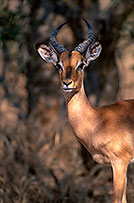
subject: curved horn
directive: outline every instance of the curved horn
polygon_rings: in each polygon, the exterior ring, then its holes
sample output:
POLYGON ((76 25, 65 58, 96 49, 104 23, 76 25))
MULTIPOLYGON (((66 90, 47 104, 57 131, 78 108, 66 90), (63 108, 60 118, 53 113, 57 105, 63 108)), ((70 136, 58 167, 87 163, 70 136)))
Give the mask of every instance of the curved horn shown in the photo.
POLYGON ((88 34, 89 32, 88 37, 89 38, 85 40, 77 46, 74 50, 79 52, 79 53, 83 54, 84 52, 88 47, 94 40, 94 33, 92 28, 88 22, 87 23, 86 19, 83 18, 83 19, 86 23, 88 28, 88 34))
POLYGON ((64 48, 64 46, 58 43, 56 37, 59 31, 67 22, 64 23, 57 27, 53 33, 51 34, 50 39, 50 43, 55 50, 60 54, 63 52, 67 51, 68 50, 64 48))

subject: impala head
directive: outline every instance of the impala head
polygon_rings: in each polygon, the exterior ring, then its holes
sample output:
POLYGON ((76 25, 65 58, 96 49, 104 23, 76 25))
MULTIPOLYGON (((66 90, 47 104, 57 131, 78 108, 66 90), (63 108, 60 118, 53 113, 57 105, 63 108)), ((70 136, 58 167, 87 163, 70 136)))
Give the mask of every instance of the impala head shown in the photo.
POLYGON ((47 62, 51 62, 55 65, 59 72, 61 84, 61 87, 65 95, 69 94, 73 95, 79 91, 82 85, 83 81, 83 72, 85 67, 87 66, 94 60, 99 56, 102 48, 99 42, 95 42, 93 30, 92 29, 88 22, 83 18, 87 25, 89 34, 88 35, 88 39, 85 40, 76 47, 72 52, 68 52, 64 47, 64 46, 58 43, 56 37, 59 31, 65 23, 61 24, 58 28, 57 26, 56 30, 51 34, 50 39, 50 46, 46 46, 45 44, 37 44, 36 46, 37 50, 42 58, 43 59, 47 62))

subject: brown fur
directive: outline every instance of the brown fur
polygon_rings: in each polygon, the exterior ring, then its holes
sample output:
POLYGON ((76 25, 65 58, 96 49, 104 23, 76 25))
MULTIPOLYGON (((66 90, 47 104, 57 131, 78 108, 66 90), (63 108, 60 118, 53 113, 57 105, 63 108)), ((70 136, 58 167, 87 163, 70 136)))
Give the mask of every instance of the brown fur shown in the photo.
POLYGON ((94 160, 100 164, 111 165, 113 170, 113 183, 114 187, 113 196, 113 203, 126 203, 126 177, 127 169, 128 165, 134 157, 134 100, 123 101, 119 101, 113 104, 106 106, 98 108, 93 107, 89 102, 85 94, 83 85, 84 71, 84 66, 88 66, 90 62, 96 59, 99 55, 101 51, 101 46, 99 42, 95 42, 93 45, 88 48, 86 52, 84 58, 78 51, 72 51, 70 55, 68 52, 62 52, 58 58, 55 52, 44 44, 39 46, 38 51, 41 57, 47 62, 51 62, 59 68, 59 73, 60 77, 61 87, 66 100, 68 113, 68 117, 73 130, 77 138, 87 149, 91 154, 94 160), (47 48, 47 52, 43 50, 47 48))
POLYGON ((126 185, 126 173, 129 162, 133 159, 134 155, 134 100, 123 101, 119 101, 113 104, 99 108, 92 107, 87 98, 84 91, 83 82, 83 70, 81 71, 76 70, 77 62, 84 59, 78 52, 72 52, 72 54, 69 58, 69 54, 63 53, 60 58, 64 68, 60 74, 61 84, 61 88, 63 85, 63 81, 67 79, 68 81, 72 81, 71 87, 76 88, 71 92, 64 92, 65 97, 67 105, 68 113, 68 117, 73 130, 77 138, 87 149, 91 154, 94 160, 101 164, 111 165, 113 169, 114 185, 113 203, 126 203, 126 190, 125 192, 126 185), (65 77, 68 75, 69 77, 65 77), (70 71, 70 73, 67 72, 70 71))

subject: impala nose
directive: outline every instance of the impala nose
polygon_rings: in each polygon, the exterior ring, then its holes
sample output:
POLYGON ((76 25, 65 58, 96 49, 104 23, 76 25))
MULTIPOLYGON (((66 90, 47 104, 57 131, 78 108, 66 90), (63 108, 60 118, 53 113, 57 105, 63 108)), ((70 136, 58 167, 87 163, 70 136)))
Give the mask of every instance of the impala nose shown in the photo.
POLYGON ((67 87, 73 82, 71 81, 67 82, 63 81, 63 84, 67 87))

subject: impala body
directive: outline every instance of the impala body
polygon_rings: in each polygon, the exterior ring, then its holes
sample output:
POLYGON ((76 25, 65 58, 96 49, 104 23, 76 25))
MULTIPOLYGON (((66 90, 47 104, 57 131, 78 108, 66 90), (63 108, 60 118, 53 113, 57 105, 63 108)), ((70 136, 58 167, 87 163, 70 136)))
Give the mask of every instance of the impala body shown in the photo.
POLYGON ((113 195, 113 203, 126 203, 126 177, 128 164, 134 159, 134 100, 119 101, 113 104, 101 107, 93 107, 88 100, 85 92, 83 83, 84 75, 84 68, 88 66, 94 60, 100 55, 102 47, 100 43, 95 41, 93 31, 91 27, 88 22, 84 19, 88 28, 88 38, 81 43, 70 53, 64 48, 64 46, 58 43, 56 37, 59 31, 65 23, 59 26, 52 34, 50 38, 50 46, 46 46, 45 44, 37 44, 36 47, 41 57, 47 62, 51 62, 58 68, 60 80, 61 88, 65 97, 66 102, 67 106, 68 116, 70 124, 77 138, 86 148, 91 154, 93 159, 100 164, 111 165, 113 170, 113 184, 114 188, 113 195))

